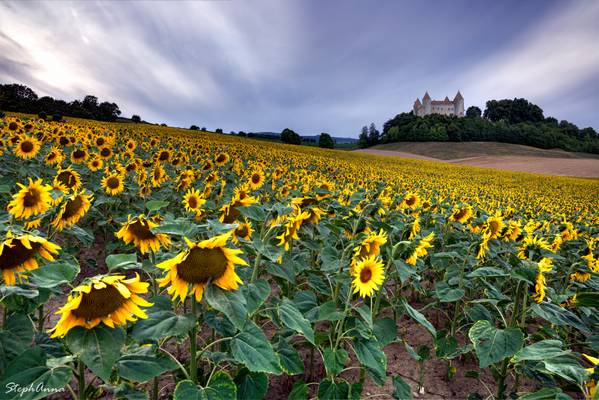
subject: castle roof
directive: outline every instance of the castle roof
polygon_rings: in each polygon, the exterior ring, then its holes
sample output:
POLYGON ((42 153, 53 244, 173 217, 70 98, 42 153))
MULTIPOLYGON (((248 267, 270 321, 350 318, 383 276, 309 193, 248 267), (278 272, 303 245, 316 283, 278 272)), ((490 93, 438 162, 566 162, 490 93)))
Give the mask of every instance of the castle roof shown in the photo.
POLYGON ((459 90, 458 91, 454 99, 454 101, 459 99, 463 99, 463 97, 459 90))
POLYGON ((414 103, 415 106, 420 106, 421 104, 420 100, 419 99, 418 97, 414 103))
POLYGON ((429 99, 430 101, 430 94, 429 96, 428 91, 426 91, 424 96, 423 98, 423 102, 425 99, 429 99))
POLYGON ((445 102, 449 102, 450 101, 448 97, 446 96, 444 100, 445 102))
POLYGON ((453 105, 453 102, 451 101, 446 97, 446 99, 444 100, 432 100, 431 103, 433 105, 453 105))

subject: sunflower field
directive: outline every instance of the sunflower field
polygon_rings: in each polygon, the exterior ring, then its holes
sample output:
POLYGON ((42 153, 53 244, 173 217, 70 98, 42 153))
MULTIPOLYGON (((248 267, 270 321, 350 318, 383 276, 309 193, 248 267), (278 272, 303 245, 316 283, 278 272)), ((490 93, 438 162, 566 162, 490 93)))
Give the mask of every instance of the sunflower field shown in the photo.
POLYGON ((2 323, 0 330, 0 399, 274 399, 446 398, 599 399, 599 190, 599 180, 542 176, 249 140, 225 135, 144 124, 104 123, 75 119, 52 123, 29 116, 12 114, 0 120, 0 252, 2 323), (454 387, 454 392, 434 393, 440 387, 454 387))

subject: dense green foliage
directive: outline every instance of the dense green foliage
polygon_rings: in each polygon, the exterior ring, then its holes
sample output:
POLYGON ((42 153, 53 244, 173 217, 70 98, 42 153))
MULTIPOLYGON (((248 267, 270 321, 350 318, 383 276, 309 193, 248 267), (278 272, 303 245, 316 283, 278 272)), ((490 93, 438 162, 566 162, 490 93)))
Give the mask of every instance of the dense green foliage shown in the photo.
MULTIPOLYGON (((579 151, 595 153, 599 153, 599 137, 594 129, 590 127, 581 129, 574 124, 565 120, 559 121, 551 117, 544 118, 542 109, 524 99, 492 100, 487 102, 482 118, 478 107, 469 107, 465 118, 435 114, 422 117, 415 116, 412 112, 399 114, 384 124, 381 142, 385 143, 405 141, 494 141, 526 145, 544 148, 559 148, 570 151, 579 151)), ((377 143, 367 143, 371 145, 377 143)))
POLYGON ((331 136, 327 133, 324 132, 319 135, 318 143, 319 147, 324 148, 334 148, 334 141, 331 136))
POLYGON ((288 128, 286 128, 282 131, 281 136, 281 140, 283 143, 300 145, 301 143, 301 138, 299 134, 288 128))
POLYGON ((83 100, 75 100, 71 102, 55 99, 49 96, 39 97, 32 89, 24 85, 14 84, 0 84, 0 110, 46 115, 53 115, 53 120, 61 120, 56 116, 67 116, 98 120, 103 121, 115 121, 121 112, 117 104, 108 102, 98 103, 98 97, 91 95, 85 96, 83 100))

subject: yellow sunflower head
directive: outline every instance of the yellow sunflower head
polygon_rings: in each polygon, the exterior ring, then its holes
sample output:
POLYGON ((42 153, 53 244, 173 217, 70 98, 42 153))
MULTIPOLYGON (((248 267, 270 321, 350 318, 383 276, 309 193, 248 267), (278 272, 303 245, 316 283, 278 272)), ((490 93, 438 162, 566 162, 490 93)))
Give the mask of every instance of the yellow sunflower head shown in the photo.
POLYGON ((93 158, 89 161, 88 160, 87 166, 90 170, 95 172, 96 171, 101 170, 103 166, 103 160, 95 157, 91 157, 93 158))
POLYGON ((89 209, 94 195, 89 194, 84 190, 79 192, 75 191, 72 195, 68 196, 60 208, 52 223, 53 226, 59 231, 61 231, 65 228, 76 224, 89 209))
POLYGON ((115 172, 104 176, 101 181, 101 185, 105 192, 111 196, 115 196, 124 191, 124 178, 120 173, 115 172))
POLYGON ((261 169, 256 169, 250 176, 249 181, 249 185, 252 190, 256 190, 258 189, 264 184, 265 180, 265 174, 263 170, 261 169))
POLYGON ((2 273, 5 285, 14 285, 16 282, 16 278, 24 278, 20 273, 30 270, 34 270, 39 267, 36 256, 39 256, 50 261, 54 261, 53 255, 58 254, 60 247, 52 243, 41 237, 30 235, 15 236, 10 232, 8 232, 4 241, 0 243, 0 269, 2 273))
POLYGON ((380 255, 380 247, 387 242, 387 234, 381 229, 378 235, 376 232, 372 233, 362 240, 361 244, 354 249, 354 257, 360 259, 376 256, 380 255))
POLYGON ((459 207, 455 207, 453 210, 451 215, 449 219, 450 221, 454 221, 459 223, 462 224, 466 223, 473 215, 473 210, 471 206, 467 205, 468 206, 459 207))
POLYGON ((140 215, 133 218, 130 215, 127 220, 122 226, 120 230, 115 234, 117 238, 121 239, 127 244, 132 243, 144 254, 150 251, 157 252, 162 244, 162 246, 167 247, 170 243, 170 239, 167 234, 159 233, 153 233, 152 229, 157 227, 159 224, 147 219, 144 215, 140 215))
POLYGON ((81 179, 79 173, 70 167, 65 169, 59 168, 55 177, 53 183, 55 187, 60 187, 64 192, 68 192, 70 190, 78 190, 81 186, 81 179))
POLYGON ((73 150, 71 154, 71 162, 74 164, 82 163, 86 161, 89 157, 89 155, 85 148, 78 148, 74 150, 73 150))
POLYGON ((230 159, 230 156, 226 153, 219 153, 215 159, 215 161, 216 165, 220 167, 225 165, 230 159))
POLYGON ((252 235, 253 231, 252 227, 251 222, 247 221, 243 223, 239 223, 237 228, 235 228, 232 232, 232 241, 236 244, 238 244, 240 238, 246 240, 251 240, 252 235))
POLYGON ((359 293, 360 296, 364 298, 368 296, 372 296, 380 287, 383 283, 385 278, 383 262, 375 256, 364 258, 355 265, 352 272, 353 279, 352 283, 353 289, 354 287, 353 293, 359 293))
POLYGON ((63 153, 59 148, 55 146, 50 151, 45 157, 44 161, 46 165, 52 165, 59 164, 63 161, 64 157, 63 153))
POLYGON ((37 155, 41 147, 41 143, 35 138, 24 135, 17 141, 15 145, 14 152, 16 156, 22 159, 31 159, 37 155))
POLYGON ((42 184, 42 179, 38 179, 34 182, 30 177, 28 186, 18 184, 21 189, 13 196, 13 200, 9 204, 7 208, 8 212, 19 219, 28 219, 32 216, 44 213, 51 207, 53 200, 50 193, 52 189, 51 186, 42 184))
POLYGON ((186 299, 188 292, 194 294, 196 302, 201 300, 206 283, 211 282, 225 290, 236 290, 239 284, 243 283, 235 271, 235 265, 248 265, 245 261, 238 256, 243 251, 225 247, 232 233, 229 232, 197 243, 186 240, 188 250, 180 253, 173 258, 158 264, 157 267, 166 270, 166 275, 159 282, 161 287, 169 285, 168 292, 174 299, 179 298, 182 302, 186 299))
POLYGON ((183 198, 183 204, 185 208, 188 212, 194 213, 197 215, 201 215, 203 211, 202 207, 206 201, 198 190, 194 188, 190 188, 186 193, 183 198))
POLYGON ((101 323, 111 328, 124 325, 129 321, 134 321, 138 318, 144 319, 148 317, 141 307, 149 307, 153 305, 139 295, 148 292, 149 283, 139 281, 140 277, 136 274, 133 278, 128 279, 121 275, 92 277, 88 282, 77 287, 72 290, 66 302, 57 313, 61 315, 60 319, 52 330, 52 337, 63 337, 73 328, 79 326, 90 330, 101 323))

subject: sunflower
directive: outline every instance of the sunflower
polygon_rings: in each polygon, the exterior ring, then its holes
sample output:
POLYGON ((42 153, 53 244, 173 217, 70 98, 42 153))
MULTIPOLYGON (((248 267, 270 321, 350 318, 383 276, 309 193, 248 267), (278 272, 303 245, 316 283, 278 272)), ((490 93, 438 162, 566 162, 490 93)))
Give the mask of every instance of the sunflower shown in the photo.
POLYGON ((103 165, 103 160, 95 157, 91 157, 93 158, 87 163, 87 166, 91 171, 95 171, 94 172, 102 169, 103 165))
POLYGON ((64 156, 63 152, 56 146, 51 149, 49 153, 45 156, 44 161, 46 165, 52 165, 59 164, 63 161, 64 157, 64 156))
POLYGON ((591 376, 595 375, 595 379, 589 379, 585 385, 585 390, 587 391, 586 396, 587 399, 595 399, 597 389, 597 385, 596 378, 597 378, 596 371, 599 365, 599 358, 593 357, 586 354, 583 354, 587 361, 593 364, 593 366, 585 369, 587 373, 591 376))
POLYGON ((546 282, 544 274, 552 270, 552 260, 549 258, 542 258, 538 263, 538 271, 536 279, 535 288, 535 293, 531 296, 537 303, 541 303, 545 297, 546 286, 546 282))
POLYGON ((70 167, 65 169, 59 168, 53 182, 54 186, 61 189, 62 191, 66 192, 70 190, 78 190, 81 186, 81 179, 79 173, 70 167))
POLYGON ((136 149, 137 145, 134 139, 129 139, 126 144, 126 148, 129 149, 127 150, 132 152, 136 149))
POLYGON ((103 146, 104 147, 101 147, 99 152, 98 154, 101 159, 106 160, 112 157, 113 156, 113 152, 111 148, 108 146, 103 146))
POLYGON ((415 265, 418 258, 426 255, 428 251, 427 249, 433 247, 431 243, 434 237, 434 232, 431 232, 429 235, 421 239, 418 243, 416 247, 410 255, 406 260, 406 264, 411 265, 415 265))
POLYGON ((223 206, 220 210, 220 214, 219 218, 220 222, 227 223, 232 223, 236 221, 241 214, 241 212, 236 208, 251 205, 256 203, 259 201, 255 197, 248 195, 246 191, 240 188, 236 189, 232 199, 230 203, 223 206))
POLYGON ((59 210, 55 218, 52 222, 52 224, 58 231, 62 231, 65 228, 76 224, 89 209, 94 196, 86 193, 85 189, 80 192, 75 191, 73 194, 68 197, 59 210))
POLYGON ((30 159, 36 156, 41 148, 41 144, 36 138, 27 136, 22 136, 16 143, 14 148, 14 152, 16 156, 22 159, 30 159))
POLYGON ((385 276, 384 275, 384 270, 383 261, 374 256, 363 259, 354 266, 352 273, 353 278, 352 285, 354 287, 353 294, 358 293, 363 298, 373 295, 376 290, 383 284, 385 276))
POLYGON ((490 239, 494 239, 499 237, 505 227, 505 223, 503 221, 502 217, 498 215, 493 216, 495 217, 490 217, 486 220, 484 225, 482 231, 488 235, 490 239))
POLYGON ((569 278, 570 282, 584 282, 588 281, 591 277, 591 274, 588 272, 579 271, 575 271, 575 272, 570 274, 569 278))
POLYGON ((377 256, 380 254, 380 247, 387 242, 387 234, 381 229, 378 234, 376 233, 372 233, 364 239, 362 241, 359 246, 354 248, 354 259, 360 259, 377 256))
POLYGON ((534 236, 527 235, 521 243, 521 244, 518 248, 518 257, 522 259, 527 259, 531 260, 536 258, 540 258, 540 254, 541 250, 551 251, 551 246, 546 239, 534 235, 534 236))
POLYGON ((161 164, 156 164, 153 169, 151 177, 152 187, 157 188, 155 187, 160 187, 162 183, 166 182, 168 180, 168 176, 164 168, 161 164))
POLYGON ((52 187, 48 185, 44 185, 41 178, 36 180, 35 183, 30 177, 28 186, 18 183, 18 185, 21 189, 13 196, 13 200, 9 203, 7 209, 9 213, 20 219, 28 219, 33 216, 46 212, 51 206, 53 200, 50 193, 52 187))
POLYGON ((104 176, 101 181, 101 185, 105 190, 106 193, 112 196, 115 196, 124 191, 124 180, 123 176, 115 172, 104 176))
POLYGON ((280 235, 275 237, 279 240, 278 246, 284 246, 285 251, 289 251, 291 240, 299 240, 298 232, 302 225, 304 221, 308 219, 311 215, 307 212, 299 212, 296 208, 296 211, 291 215, 287 217, 287 220, 284 226, 284 230, 280 235))
POLYGON ((73 150, 70 157, 72 163, 75 164, 82 163, 86 161, 89 157, 89 155, 87 151, 83 148, 78 148, 74 150, 73 150))
POLYGON ((206 200, 202 198, 201 193, 196 189, 191 187, 186 193, 183 198, 183 202, 182 202, 184 206, 187 211, 193 213, 197 216, 199 216, 203 213, 203 209, 201 207, 205 204, 206 200))
POLYGON ((417 208, 420 204, 421 200, 419 196, 415 194, 409 193, 403 200, 402 204, 401 202, 401 207, 404 208, 417 208))
POLYGON ((243 223, 239 223, 237 228, 235 228, 232 232, 232 239, 233 243, 238 244, 240 238, 246 240, 251 240, 252 235, 253 231, 252 227, 251 222, 247 221, 243 223))
POLYGON ((453 221, 462 224, 466 223, 473 215, 473 210, 471 206, 467 205, 468 206, 460 207, 454 207, 454 208, 450 217, 449 216, 449 221, 453 221))
POLYGON ((135 321, 139 318, 145 319, 148 315, 139 307, 149 307, 153 305, 139 295, 148 292, 149 283, 141 282, 138 274, 128 280, 124 275, 108 275, 91 278, 88 282, 73 289, 69 295, 67 301, 55 314, 62 314, 60 319, 52 330, 51 338, 63 337, 73 328, 79 326, 87 329, 91 329, 102 323, 111 328, 124 325, 129 321, 135 321))
POLYGON ((188 292, 195 295, 195 301, 201 301, 205 286, 209 281, 225 290, 236 290, 239 284, 243 283, 235 271, 235 265, 248 265, 245 261, 237 256, 243 251, 225 247, 232 233, 229 232, 197 243, 196 244, 185 238, 189 250, 180 253, 173 258, 158 264, 157 267, 167 271, 166 275, 158 281, 161 287, 169 285, 168 292, 175 300, 178 296, 182 302, 186 299, 188 292), (188 289, 191 284, 191 290, 188 289))
POLYGON ((215 161, 216 165, 220 167, 225 165, 230 159, 230 156, 226 153, 219 153, 215 159, 215 161))
POLYGON ((122 239, 126 244, 133 243, 141 252, 143 254, 150 251, 157 252, 161 245, 167 247, 170 243, 170 239, 167 234, 159 233, 153 233, 151 230, 159 225, 151 220, 146 219, 143 214, 133 218, 129 215, 127 221, 123 223, 121 229, 115 234, 117 238, 122 239))
POLYGON ((522 232, 521 226, 520 222, 516 221, 510 220, 508 224, 507 228, 502 235, 504 241, 516 241, 520 236, 522 232))
POLYGON ((39 266, 36 257, 38 255, 43 258, 50 261, 54 261, 53 255, 57 255, 61 248, 41 237, 30 235, 13 236, 12 232, 8 232, 4 240, 0 245, 0 268, 5 284, 9 286, 16 284, 16 279, 15 275, 20 278, 24 277, 19 273, 29 270, 36 270, 39 266))
POLYGON ((264 184, 265 180, 265 174, 263 170, 261 169, 256 169, 251 175, 249 181, 249 185, 252 190, 256 190, 258 189, 264 184))

